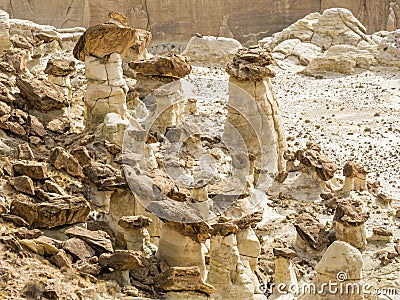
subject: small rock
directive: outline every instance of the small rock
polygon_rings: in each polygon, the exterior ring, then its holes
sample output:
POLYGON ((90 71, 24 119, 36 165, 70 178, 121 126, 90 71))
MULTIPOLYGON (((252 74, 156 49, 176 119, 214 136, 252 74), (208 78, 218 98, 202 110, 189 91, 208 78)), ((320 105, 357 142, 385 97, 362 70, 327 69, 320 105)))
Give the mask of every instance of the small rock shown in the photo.
POLYGON ((17 191, 30 195, 35 195, 35 190, 33 182, 31 178, 25 175, 21 176, 19 176, 12 179, 10 183, 17 191))
POLYGON ((61 249, 62 250, 60 250, 50 258, 51 262, 55 264, 58 268, 71 268, 72 263, 70 258, 68 256, 65 251, 61 249))
POLYGON ((63 243, 63 248, 68 252, 78 259, 84 260, 85 259, 95 256, 95 252, 87 243, 80 239, 76 238, 72 238, 67 240, 63 243))
POLYGON ((25 143, 26 144, 19 144, 18 147, 18 159, 25 160, 34 160, 34 155, 32 150, 29 145, 25 143))
POLYGON ((37 179, 39 180, 48 178, 47 165, 43 163, 39 162, 29 161, 16 161, 13 166, 14 172, 19 173, 17 174, 25 175, 33 179, 37 179))
POLYGON ((107 267, 117 271, 128 270, 137 267, 142 266, 140 252, 129 250, 117 250, 113 253, 106 253, 102 254, 99 258, 99 263, 103 268, 107 267))
POLYGON ((78 226, 76 226, 67 230, 65 233, 67 236, 72 237, 80 238, 92 247, 95 251, 99 253, 108 252, 113 252, 113 248, 112 244, 110 240, 110 236, 105 232, 100 230, 94 231, 89 230, 78 226))
POLYGON ((61 170, 59 169, 64 169, 69 174, 73 176, 84 177, 83 173, 82 168, 77 159, 67 152, 61 147, 58 147, 54 148, 49 159, 50 161, 56 169, 61 170))
POLYGON ((58 118, 54 119, 47 124, 46 128, 51 131, 61 134, 68 132, 71 127, 70 120, 66 117, 60 117, 62 118, 58 118))

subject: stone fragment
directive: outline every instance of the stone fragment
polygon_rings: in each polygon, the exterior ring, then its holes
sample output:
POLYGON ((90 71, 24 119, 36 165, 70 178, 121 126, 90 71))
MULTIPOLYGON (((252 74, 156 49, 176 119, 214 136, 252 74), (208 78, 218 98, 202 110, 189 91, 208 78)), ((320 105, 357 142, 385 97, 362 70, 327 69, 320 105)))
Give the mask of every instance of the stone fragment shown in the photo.
POLYGON ((10 183, 11 183, 18 192, 21 192, 30 195, 35 195, 35 188, 33 182, 31 178, 25 175, 21 176, 19 176, 12 179, 10 183))
POLYGON ((65 252, 65 251, 61 249, 57 253, 52 256, 50 260, 59 268, 66 268, 70 269, 72 267, 72 263, 71 260, 65 252))
POLYGON ((80 260, 75 264, 72 266, 75 268, 81 273, 85 274, 89 274, 93 276, 97 276, 99 275, 101 271, 101 267, 100 266, 98 263, 98 261, 97 257, 95 257, 93 258, 84 260, 80 260))
POLYGON ((92 160, 90 155, 89 152, 86 147, 82 146, 79 146, 75 148, 70 152, 72 156, 76 158, 80 165, 83 167, 90 163, 91 161, 92 160))
POLYGON ((312 215, 308 213, 304 213, 296 219, 295 226, 297 234, 296 239, 296 246, 308 253, 320 252, 325 249, 328 243, 328 233, 327 229, 317 218, 312 215))
POLYGON ((34 155, 32 150, 29 145, 30 144, 24 143, 26 144, 19 144, 18 147, 18 159, 23 160, 34 160, 34 155))
POLYGON ((365 228, 364 224, 369 217, 369 213, 364 213, 362 210, 362 205, 359 201, 355 200, 347 199, 338 202, 337 205, 334 217, 334 222, 336 239, 342 241, 346 242, 355 247, 361 249, 365 248, 366 242, 366 235, 365 228))
POLYGON ((71 127, 70 120, 66 117, 59 117, 61 118, 56 118, 50 121, 46 126, 47 129, 54 132, 61 134, 63 134, 69 131, 71 127))
POLYGON ((164 55, 158 55, 146 60, 142 60, 130 63, 129 66, 136 72, 142 75, 147 76, 155 76, 179 78, 183 78, 191 72, 191 66, 189 63, 188 58, 182 55, 174 53, 168 53, 164 55))
POLYGON ((95 256, 95 252, 87 243, 82 240, 78 238, 70 238, 63 243, 63 249, 69 253, 74 257, 81 260, 87 259, 91 257, 95 256))
POLYGON ((118 170, 109 165, 96 162, 92 162, 83 167, 83 171, 84 175, 88 177, 89 180, 96 184, 98 190, 104 191, 117 189, 126 187, 126 181, 122 176, 120 170, 118 170))
POLYGON ((216 290, 211 285, 204 282, 201 276, 200 271, 198 267, 172 267, 159 274, 159 275, 155 280, 155 285, 157 290, 164 291, 195 291, 203 293, 207 295, 215 294, 216 290))
POLYGON ((99 259, 99 263, 101 267, 106 268, 111 268, 114 270, 120 271, 127 270, 138 267, 142 265, 139 252, 137 252, 130 250, 117 250, 112 253, 104 253, 100 255, 99 259))
POLYGON ((30 133, 39 137, 44 137, 47 133, 46 129, 45 128, 38 118, 32 115, 29 115, 27 119, 27 124, 30 128, 30 133))
POLYGON ((367 189, 367 182, 366 177, 368 173, 368 171, 361 165, 355 163, 351 161, 348 161, 343 168, 343 174, 345 177, 345 181, 342 190, 344 193, 348 193, 351 191, 362 191, 367 189))
POLYGON ((60 109, 66 107, 68 104, 66 97, 63 96, 63 92, 58 86, 43 78, 40 79, 36 78, 29 78, 21 76, 16 79, 16 83, 21 93, 26 99, 28 104, 34 108, 40 111, 48 111, 54 109, 60 109))
POLYGON ((90 209, 88 204, 85 199, 71 196, 57 197, 52 198, 50 202, 46 202, 34 203, 29 197, 19 194, 11 203, 10 213, 21 217, 33 228, 50 228, 68 224, 72 224, 86 221, 88 217, 90 209))
POLYGON ((19 239, 32 239, 37 238, 43 235, 43 233, 41 230, 37 229, 29 229, 25 228, 21 227, 23 228, 17 228, 13 234, 19 239))
POLYGON ((55 76, 65 76, 69 75, 75 71, 75 62, 71 60, 61 59, 50 59, 47 63, 46 67, 44 71, 47 75, 48 74, 55 76))
POLYGON ((27 65, 29 54, 30 53, 26 50, 15 48, 14 49, 10 49, 2 52, 2 60, 9 63, 12 67, 13 68, 19 73, 25 72, 27 65))
POLYGON ((95 253, 113 252, 113 248, 112 244, 110 240, 110 236, 105 232, 100 230, 94 231, 89 230, 82 227, 74 226, 66 231, 65 234, 70 237, 73 237, 81 239, 87 243, 91 247, 97 252, 95 253))
POLYGON ((37 179, 39 180, 48 178, 47 165, 43 163, 39 162, 29 161, 15 161, 13 165, 14 172, 23 175, 25 175, 33 179, 37 179))
POLYGON ((79 164, 78 160, 61 147, 57 147, 55 148, 54 148, 49 159, 50 161, 56 169, 61 170, 59 169, 64 169, 67 173, 73 176, 81 177, 85 177, 84 176, 81 165, 79 164))

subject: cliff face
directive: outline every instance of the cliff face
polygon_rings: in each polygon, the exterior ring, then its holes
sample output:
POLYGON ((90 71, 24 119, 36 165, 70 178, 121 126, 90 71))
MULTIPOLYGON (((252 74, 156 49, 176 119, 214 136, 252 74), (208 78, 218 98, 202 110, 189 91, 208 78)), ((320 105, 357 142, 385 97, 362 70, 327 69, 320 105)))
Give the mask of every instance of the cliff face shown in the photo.
POLYGON ((251 1, 229 0, 217 0, 213 1, 199 0, 131 0, 122 1, 102 0, 55 0, 51 1, 41 0, 22 0, 16 1, 0 0, 0 9, 6 10, 12 18, 27 19, 43 24, 49 24, 59 27, 91 26, 106 21, 108 12, 112 10, 120 12, 127 16, 131 26, 151 30, 153 34, 155 43, 187 42, 189 38, 197 32, 210 35, 233 37, 244 43, 250 43, 281 30, 311 12, 319 11, 333 7, 341 7, 348 8, 367 28, 370 33, 381 30, 393 30, 400 27, 400 0, 356 0, 352 1, 342 0, 257 0, 251 1))

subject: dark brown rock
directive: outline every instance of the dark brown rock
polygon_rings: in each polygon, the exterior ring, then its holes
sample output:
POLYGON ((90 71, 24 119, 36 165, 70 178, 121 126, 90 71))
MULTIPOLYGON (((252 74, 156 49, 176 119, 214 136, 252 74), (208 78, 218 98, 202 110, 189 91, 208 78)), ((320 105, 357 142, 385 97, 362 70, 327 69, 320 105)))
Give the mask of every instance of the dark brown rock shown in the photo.
POLYGON ((266 78, 275 76, 275 72, 267 67, 272 64, 273 60, 271 53, 267 50, 261 47, 254 47, 250 48, 239 49, 235 55, 232 62, 228 63, 226 68, 226 72, 231 76, 240 81, 261 81, 266 78))
POLYGON ((27 66, 28 58, 28 51, 22 49, 14 48, 15 49, 11 49, 3 51, 2 60, 9 63, 17 72, 23 72, 27 66))
POLYGON ((13 223, 15 226, 22 227, 28 227, 29 225, 24 219, 18 216, 14 215, 6 214, 2 214, 2 216, 1 216, 4 221, 13 223))
POLYGON ((118 225, 122 227, 122 228, 133 229, 138 229, 150 226, 152 222, 151 218, 145 216, 139 215, 137 216, 127 216, 121 217, 118 223, 118 225))
POLYGON ((27 119, 27 125, 30 129, 30 134, 35 135, 40 137, 44 137, 47 133, 47 132, 44 126, 39 120, 38 118, 32 115, 29 115, 27 119))
POLYGON ((81 165, 79 164, 78 160, 61 147, 58 147, 54 148, 49 159, 52 164, 55 168, 59 170, 63 169, 64 170, 69 174, 73 176, 82 177, 84 177, 81 165))
POLYGON ((287 248, 273 248, 273 253, 275 257, 281 257, 289 259, 291 259, 297 256, 296 250, 295 252, 294 250, 287 248))
POLYGON ((361 174, 366 175, 368 172, 364 167, 351 161, 348 161, 343 168, 343 175, 347 177, 357 177, 358 174, 361 174))
POLYGON ((13 233, 17 238, 22 239, 34 239, 39 237, 43 235, 43 233, 41 230, 37 229, 18 228, 13 233))
POLYGON ((187 57, 179 54, 173 53, 170 53, 162 55, 157 55, 149 59, 143 60, 138 61, 129 63, 129 66, 136 72, 140 74, 145 76, 168 77, 172 77, 177 79, 182 78, 189 74, 190 74, 192 68, 187 57))
POLYGON ((63 249, 65 250, 76 258, 82 260, 95 256, 95 252, 87 243, 80 239, 76 238, 72 238, 67 240, 63 243, 63 249))
POLYGON ((70 268, 72 267, 72 263, 70 258, 68 256, 65 251, 61 249, 61 250, 58 251, 58 253, 53 255, 49 260, 59 268, 70 268))
POLYGON ((89 180, 96 184, 96 185, 99 190, 112 190, 120 188, 126 188, 127 184, 125 180, 121 174, 121 171, 116 169, 110 165, 97 162, 91 162, 85 166, 84 165, 83 171, 84 175, 88 177, 89 180))
POLYGON ((50 59, 48 62, 44 71, 47 75, 48 74, 55 76, 65 76, 69 75, 75 71, 75 62, 71 60, 61 59, 50 59))
POLYGON ((167 224, 183 235, 189 237, 193 240, 200 243, 204 243, 210 236, 210 231, 211 233, 212 229, 206 222, 202 221, 203 222, 189 223, 181 223, 169 221, 164 221, 164 223, 167 224))
POLYGON ((48 111, 54 109, 60 109, 66 107, 68 104, 67 98, 64 95, 62 88, 43 78, 28 78, 21 76, 16 79, 17 86, 29 105, 36 109, 40 111, 48 111))
POLYGON ((76 158, 81 166, 83 167, 91 162, 91 160, 92 160, 90 155, 89 152, 86 147, 83 146, 79 146, 75 148, 70 152, 72 156, 76 158))
POLYGON ((316 250, 321 250, 327 246, 328 242, 328 233, 324 225, 320 223, 318 219, 312 215, 308 213, 304 213, 298 217, 294 225, 298 235, 312 248, 316 250))
POLYGON ((356 200, 349 199, 345 199, 338 202, 334 217, 335 221, 344 223, 348 225, 352 225, 357 226, 364 223, 370 217, 368 212, 364 213, 360 202, 356 200))
POLYGON ((377 227, 373 228, 373 233, 377 235, 384 236, 393 236, 393 233, 389 230, 386 229, 382 227, 377 227))
POLYGON ((7 246, 7 248, 8 248, 17 253, 23 253, 24 251, 24 250, 20 243, 12 236, 3 236, 1 237, 0 238, 0 242, 1 242, 7 246))
POLYGON ((33 179, 39 179, 37 180, 49 178, 48 177, 47 166, 45 163, 30 161, 18 161, 14 162, 13 167, 14 172, 23 175, 25 175, 33 179))
POLYGON ((100 274, 101 270, 101 268, 97 262, 91 259, 87 259, 89 260, 81 260, 74 264, 74 268, 78 270, 80 272, 85 274, 89 274, 94 276, 98 276, 100 274))
POLYGON ((262 211, 258 211, 244 216, 234 221, 233 223, 239 227, 241 229, 247 228, 250 227, 254 227, 258 222, 262 221, 263 216, 263 212, 262 211))
POLYGON ((99 258, 99 264, 104 268, 111 268, 118 271, 124 270, 128 270, 142 265, 141 260, 141 253, 130 250, 117 250, 113 253, 106 253, 102 254, 99 258))
POLYGON ((113 248, 112 244, 110 240, 110 236, 105 232, 100 230, 94 231, 89 230, 78 226, 74 226, 66 231, 65 234, 70 237, 75 237, 83 240, 97 252, 99 253, 108 252, 113 252, 113 248))
POLYGON ((102 58, 113 53, 118 53, 123 57, 129 49, 135 45, 138 38, 138 35, 135 29, 125 26, 121 26, 110 23, 106 23, 90 27, 86 31, 79 39, 73 50, 74 57, 79 60, 84 61, 86 56, 93 56, 98 58, 102 58))
POLYGON ((30 198, 20 194, 12 201, 10 211, 13 214, 21 217, 33 228, 50 228, 70 224, 85 222, 88 218, 90 210, 89 205, 85 199, 76 197, 68 196, 56 198, 52 198, 51 202, 34 203, 30 198))
POLYGON ((26 136, 27 133, 26 132, 23 126, 17 122, 11 121, 11 115, 9 114, 7 114, 0 117, 0 128, 6 130, 7 130, 16 135, 22 137, 26 136))
POLYGON ((226 236, 231 234, 235 234, 239 232, 239 227, 236 225, 230 222, 227 222, 223 223, 219 223, 212 225, 213 231, 210 233, 213 235, 217 235, 226 236))
POLYGON ((30 195, 35 195, 35 190, 32 179, 29 177, 25 175, 21 176, 19 176, 14 178, 10 181, 11 185, 19 192, 21 192, 30 195))
POLYGON ((192 267, 173 267, 166 270, 156 277, 155 282, 155 286, 157 290, 162 291, 196 291, 204 294, 209 295, 213 294, 217 292, 213 286, 207 283, 202 280, 199 267, 194 266, 192 267))
POLYGON ((33 44, 26 38, 20 35, 12 35, 10 38, 10 40, 15 48, 18 48, 27 50, 32 53, 33 51, 33 44))
POLYGON ((314 168, 317 174, 322 180, 327 181, 331 179, 334 175, 337 170, 336 164, 332 162, 332 160, 322 153, 319 147, 313 147, 315 148, 298 150, 296 153, 296 159, 305 166, 314 168))

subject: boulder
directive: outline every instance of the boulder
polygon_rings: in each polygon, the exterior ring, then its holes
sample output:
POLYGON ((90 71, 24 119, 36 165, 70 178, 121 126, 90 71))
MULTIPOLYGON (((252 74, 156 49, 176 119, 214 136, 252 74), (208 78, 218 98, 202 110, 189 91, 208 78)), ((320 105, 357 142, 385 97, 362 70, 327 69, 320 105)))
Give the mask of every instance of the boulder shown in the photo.
POLYGON ((76 70, 74 61, 65 59, 50 59, 47 63, 46 67, 44 71, 47 74, 55 76, 66 76, 71 74, 76 70))
POLYGON ((87 243, 82 240, 78 238, 71 238, 63 242, 63 249, 69 253, 75 258, 82 260, 95 256, 95 252, 87 243))
POLYGON ((100 255, 99 259, 99 263, 101 267, 106 268, 112 268, 113 270, 120 271, 127 270, 138 267, 142 265, 140 252, 136 252, 131 250, 117 250, 112 253, 104 253, 100 255))
POLYGON ((29 195, 33 195, 35 194, 35 190, 32 179, 29 177, 25 175, 21 176, 19 176, 12 179, 10 183, 11 183, 18 192, 21 192, 29 195))
POLYGON ((109 23, 89 27, 86 31, 79 39, 73 51, 74 57, 84 62, 86 56, 93 56, 99 58, 103 58, 106 56, 116 52, 123 56, 125 55, 129 48, 135 46, 138 38, 138 34, 136 30, 130 27, 109 23))
POLYGON ((239 41, 232 38, 221 37, 207 36, 193 36, 189 41, 183 54, 189 57, 192 64, 200 66, 218 66, 223 67, 232 59, 235 54, 242 46, 239 41))
POLYGON ((40 111, 48 111, 54 109, 60 109, 65 107, 69 104, 63 92, 60 87, 43 78, 28 78, 21 76, 16 79, 17 88, 18 87, 21 93, 26 99, 28 104, 34 108, 40 111))
POLYGON ((25 175, 33 179, 37 179, 39 179, 37 180, 49 178, 48 177, 47 165, 45 163, 30 161, 15 161, 13 165, 14 172, 23 175, 25 175))
POLYGON ((45 202, 35 203, 29 197, 19 194, 11 203, 10 212, 15 215, 22 217, 32 228, 50 228, 70 224, 85 222, 87 221, 90 210, 89 205, 85 199, 71 196, 52 197, 50 202, 45 202))
POLYGON ((112 244, 110 240, 110 236, 105 232, 100 230, 94 231, 89 230, 82 227, 74 226, 66 231, 65 234, 70 237, 73 237, 81 239, 87 243, 91 247, 97 252, 95 253, 113 252, 113 248, 112 244))
POLYGON ((174 53, 166 53, 168 54, 152 56, 152 58, 129 63, 129 65, 135 72, 145 76, 158 76, 165 77, 182 78, 189 74, 192 68, 189 62, 188 58, 182 55, 174 53))
POLYGON ((328 232, 326 227, 314 216, 308 213, 302 213, 296 220, 294 225, 296 229, 297 234, 296 241, 296 246, 303 250, 307 252, 311 252, 315 251, 319 252, 323 250, 327 247, 328 241, 328 232))
POLYGON ((73 176, 81 177, 85 177, 84 176, 81 165, 79 164, 78 160, 61 147, 57 147, 55 148, 54 148, 49 159, 53 166, 58 170, 63 169, 69 174, 73 176))

